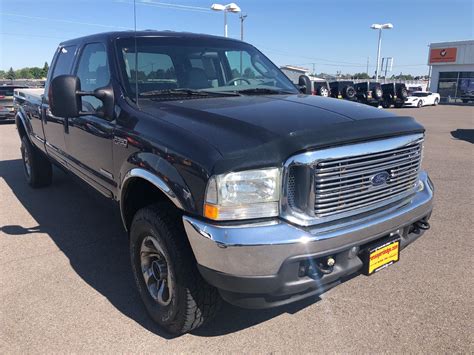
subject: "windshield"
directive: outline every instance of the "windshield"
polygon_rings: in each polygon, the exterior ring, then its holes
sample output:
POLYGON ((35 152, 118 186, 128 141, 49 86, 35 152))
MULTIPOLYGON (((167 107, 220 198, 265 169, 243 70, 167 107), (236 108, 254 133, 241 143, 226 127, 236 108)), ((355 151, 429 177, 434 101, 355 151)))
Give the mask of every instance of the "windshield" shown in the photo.
POLYGON ((117 45, 121 68, 124 79, 124 87, 131 99, 135 99, 137 87, 139 97, 168 96, 168 99, 181 99, 188 94, 194 98, 214 97, 219 93, 225 94, 236 93, 248 95, 290 93, 299 93, 293 83, 267 58, 252 46, 241 42, 216 38, 137 37, 135 46, 135 38, 117 39, 117 45), (202 95, 190 95, 198 90, 202 95))
POLYGON ((425 97, 429 95, 428 93, 419 92, 416 92, 412 93, 412 96, 419 97, 425 97))

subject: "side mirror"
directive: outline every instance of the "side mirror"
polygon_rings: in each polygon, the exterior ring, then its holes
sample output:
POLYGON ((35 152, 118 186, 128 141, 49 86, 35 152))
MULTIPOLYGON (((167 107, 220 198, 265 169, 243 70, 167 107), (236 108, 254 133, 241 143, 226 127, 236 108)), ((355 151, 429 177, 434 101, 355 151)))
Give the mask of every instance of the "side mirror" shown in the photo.
POLYGON ((54 116, 67 118, 88 115, 94 115, 108 119, 113 119, 114 115, 114 96, 112 87, 110 85, 105 87, 99 88, 91 92, 81 91, 81 85, 80 80, 77 76, 67 75, 60 75, 52 80, 50 87, 50 92, 49 96, 51 112, 54 116), (102 101, 103 104, 100 110, 95 112, 87 112, 81 111, 82 107, 82 96, 93 96, 102 101))
POLYGON ((82 105, 82 101, 80 96, 76 94, 80 89, 80 81, 78 77, 69 75, 61 75, 54 78, 50 84, 49 93, 50 108, 53 115, 59 117, 78 117, 80 109, 82 105))
POLYGON ((311 85, 312 85, 311 81, 309 77, 305 75, 301 75, 299 78, 298 85, 300 89, 300 91, 304 94, 310 95, 312 94, 312 90, 311 85))

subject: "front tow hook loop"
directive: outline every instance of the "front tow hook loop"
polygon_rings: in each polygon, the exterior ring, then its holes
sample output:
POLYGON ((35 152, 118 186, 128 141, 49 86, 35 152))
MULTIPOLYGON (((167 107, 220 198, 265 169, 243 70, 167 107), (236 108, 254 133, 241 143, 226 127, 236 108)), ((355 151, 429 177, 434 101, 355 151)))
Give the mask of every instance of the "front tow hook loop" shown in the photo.
POLYGON ((421 220, 417 222, 416 221, 415 226, 418 228, 422 230, 429 230, 430 228, 430 224, 426 221, 421 220))

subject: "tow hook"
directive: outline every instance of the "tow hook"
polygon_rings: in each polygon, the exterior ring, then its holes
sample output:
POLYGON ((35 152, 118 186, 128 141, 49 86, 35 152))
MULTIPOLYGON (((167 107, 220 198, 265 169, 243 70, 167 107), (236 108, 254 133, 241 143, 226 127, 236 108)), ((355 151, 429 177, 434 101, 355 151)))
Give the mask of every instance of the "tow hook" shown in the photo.
POLYGON ((417 222, 416 221, 415 226, 418 228, 422 230, 428 230, 430 229, 430 225, 427 221, 421 220, 417 222))
POLYGON ((311 277, 314 276, 320 276, 329 274, 333 272, 334 266, 336 262, 332 256, 324 257, 325 258, 314 259, 301 264, 300 269, 299 275, 301 276, 306 275, 311 277))

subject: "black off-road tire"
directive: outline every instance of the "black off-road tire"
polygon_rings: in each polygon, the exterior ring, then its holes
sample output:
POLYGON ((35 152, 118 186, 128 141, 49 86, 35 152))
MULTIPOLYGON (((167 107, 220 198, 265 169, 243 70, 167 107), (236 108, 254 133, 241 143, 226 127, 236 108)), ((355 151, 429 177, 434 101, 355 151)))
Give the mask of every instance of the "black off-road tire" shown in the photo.
POLYGON ((390 108, 391 104, 386 100, 383 100, 381 104, 383 108, 388 109, 386 108, 390 108))
POLYGON ((402 108, 403 107, 403 103, 395 103, 394 106, 396 108, 402 108))
POLYGON ((130 251, 133 274, 140 295, 151 318, 161 327, 170 333, 177 335, 183 334, 199 327, 214 317, 218 311, 222 302, 218 290, 207 283, 200 274, 197 268, 196 261, 186 236, 182 220, 172 207, 166 204, 156 204, 139 210, 134 217, 130 230, 130 251), (142 242, 148 236, 152 236, 158 241, 168 262, 168 271, 173 281, 171 301, 168 305, 164 306, 153 299, 148 290, 142 272, 140 254, 142 242))
POLYGON ((348 85, 343 88, 342 93, 343 98, 350 100, 354 99, 356 95, 356 91, 353 86, 348 85))
POLYGON ((40 152, 37 148, 32 145, 27 136, 23 136, 21 140, 21 151, 25 177, 29 185, 34 188, 44 187, 50 185, 52 181, 52 165, 48 158, 40 152))

